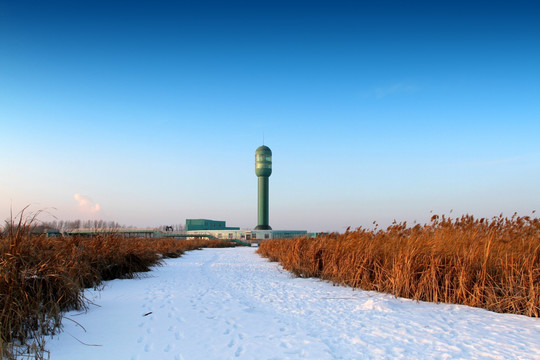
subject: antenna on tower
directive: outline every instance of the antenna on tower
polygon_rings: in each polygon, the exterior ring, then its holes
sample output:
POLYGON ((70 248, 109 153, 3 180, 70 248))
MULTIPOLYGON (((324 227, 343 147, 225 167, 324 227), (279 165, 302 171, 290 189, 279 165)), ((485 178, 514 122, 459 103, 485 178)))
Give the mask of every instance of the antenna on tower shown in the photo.
POLYGON ((264 139, 265 141, 264 136, 264 130, 263 133, 263 146, 264 144, 264 139))

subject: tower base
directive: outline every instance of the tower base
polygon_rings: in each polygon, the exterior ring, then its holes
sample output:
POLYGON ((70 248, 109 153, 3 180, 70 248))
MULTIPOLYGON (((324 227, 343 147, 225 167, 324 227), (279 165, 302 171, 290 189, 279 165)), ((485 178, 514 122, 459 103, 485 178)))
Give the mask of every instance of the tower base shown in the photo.
POLYGON ((259 225, 255 227, 254 230, 272 230, 272 228, 268 225, 259 225))

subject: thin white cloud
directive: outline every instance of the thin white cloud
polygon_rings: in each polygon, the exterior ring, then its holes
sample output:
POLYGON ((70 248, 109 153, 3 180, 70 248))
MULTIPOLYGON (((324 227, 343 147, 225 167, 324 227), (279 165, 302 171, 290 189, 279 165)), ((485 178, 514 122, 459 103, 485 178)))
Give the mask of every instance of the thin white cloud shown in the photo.
POLYGON ((95 203, 88 197, 84 195, 77 193, 75 195, 74 193, 74 198, 78 203, 79 210, 86 213, 95 213, 100 212, 101 208, 100 204, 96 203, 95 203))
POLYGON ((373 90, 373 92, 377 98, 377 99, 381 99, 388 96, 395 94, 404 93, 409 93, 414 92, 418 90, 418 88, 412 85, 403 83, 397 83, 392 85, 384 87, 380 87, 373 90))

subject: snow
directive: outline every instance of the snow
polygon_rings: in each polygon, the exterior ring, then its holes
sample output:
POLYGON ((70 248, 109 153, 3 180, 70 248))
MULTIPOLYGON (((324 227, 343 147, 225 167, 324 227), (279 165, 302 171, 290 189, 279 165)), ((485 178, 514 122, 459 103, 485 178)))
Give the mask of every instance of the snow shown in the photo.
POLYGON ((130 359, 302 359, 411 359, 426 358, 449 359, 540 359, 540 320, 523 316, 493 313, 485 310, 456 305, 424 303, 377 293, 350 289, 316 279, 295 278, 278 265, 258 256, 253 248, 230 248, 192 251, 177 259, 167 259, 164 266, 155 268, 138 279, 109 281, 102 291, 87 290, 85 294, 93 302, 86 313, 67 313, 62 333, 49 339, 47 344, 52 360, 93 359, 106 360, 130 359))

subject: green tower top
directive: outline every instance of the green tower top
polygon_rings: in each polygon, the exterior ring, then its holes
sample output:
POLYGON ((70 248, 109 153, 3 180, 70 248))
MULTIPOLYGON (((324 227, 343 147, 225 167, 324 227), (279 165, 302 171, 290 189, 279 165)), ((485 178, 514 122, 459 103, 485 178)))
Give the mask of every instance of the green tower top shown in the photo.
POLYGON ((272 150, 268 147, 263 145, 258 148, 255 153, 255 172, 258 177, 269 177, 272 172, 272 150))

